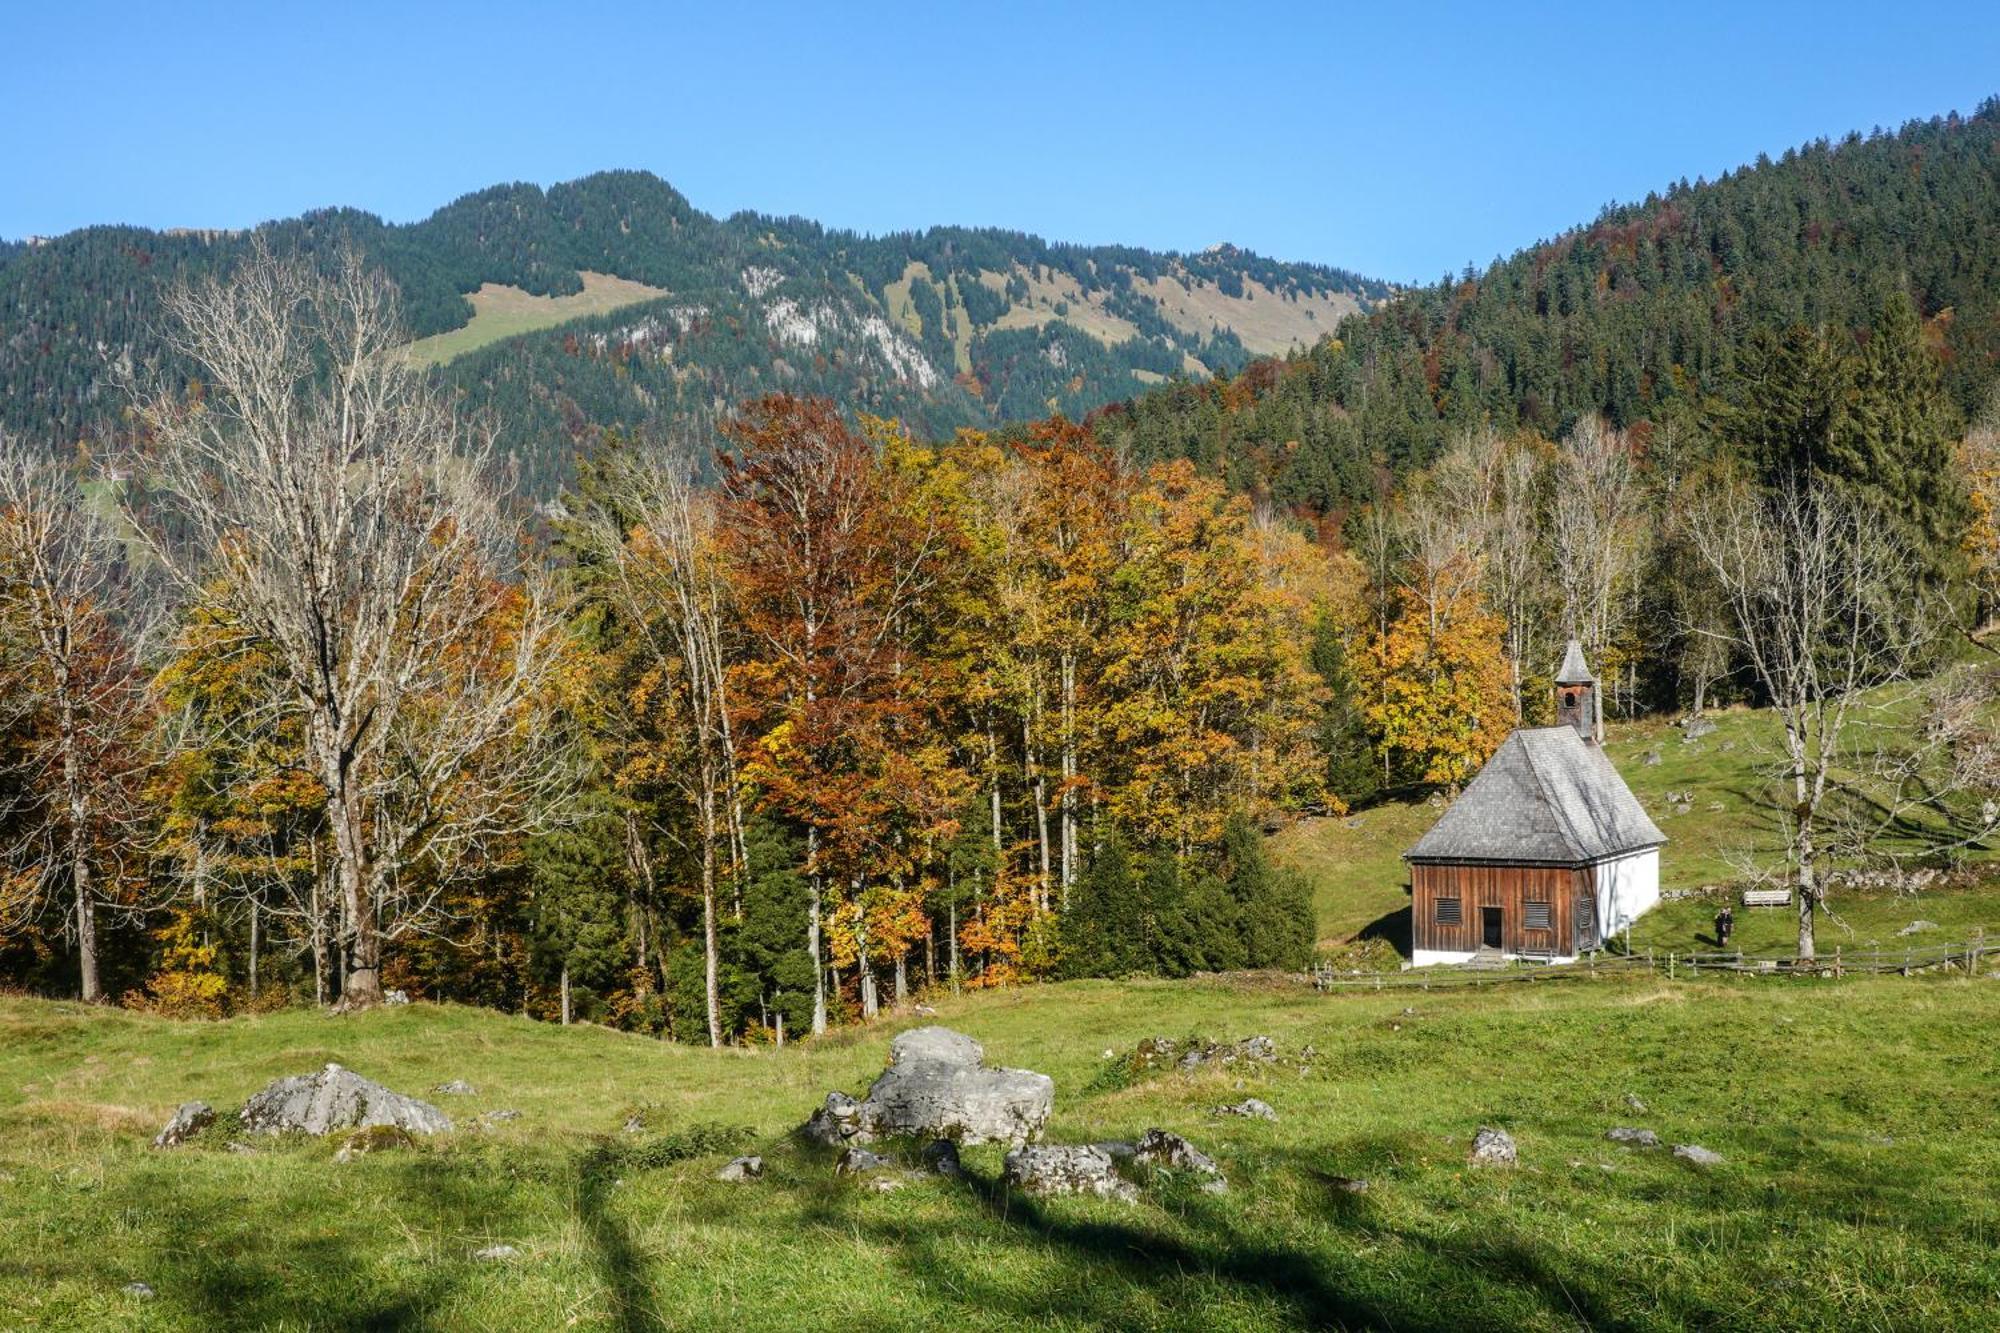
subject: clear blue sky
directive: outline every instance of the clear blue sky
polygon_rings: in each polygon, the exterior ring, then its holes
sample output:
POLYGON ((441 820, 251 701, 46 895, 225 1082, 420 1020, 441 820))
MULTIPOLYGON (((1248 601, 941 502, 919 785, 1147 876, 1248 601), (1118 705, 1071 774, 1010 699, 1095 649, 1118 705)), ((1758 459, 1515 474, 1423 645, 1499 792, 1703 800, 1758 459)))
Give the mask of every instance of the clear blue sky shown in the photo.
POLYGON ((2000 4, 1756 5, 1704 0, 1665 5, 1305 4, 1261 9, 1220 4, 889 5, 716 3, 701 5, 186 4, 0 0, 0 237, 58 233, 91 222, 232 226, 342 203, 406 222, 474 188, 512 179, 547 184, 611 166, 651 169, 713 214, 751 207, 874 232, 948 222, 1007 225, 1056 239, 1192 249, 1225 239, 1280 258, 1322 261, 1393 279, 1426 279, 1519 247, 1681 176, 1709 175, 1809 139, 1972 106, 2000 89, 2000 4))

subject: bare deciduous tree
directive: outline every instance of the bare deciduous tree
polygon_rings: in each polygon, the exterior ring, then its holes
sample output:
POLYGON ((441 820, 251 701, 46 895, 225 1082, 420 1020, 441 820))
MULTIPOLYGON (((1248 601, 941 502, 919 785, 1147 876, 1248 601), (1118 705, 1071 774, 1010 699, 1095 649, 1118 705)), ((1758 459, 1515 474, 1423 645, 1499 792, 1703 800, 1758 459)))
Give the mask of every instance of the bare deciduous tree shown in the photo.
POLYGON ((671 778, 693 810, 702 889, 706 1018, 711 1046, 722 1045, 717 927, 719 872, 726 867, 737 892, 735 911, 741 917, 741 870, 745 861, 743 791, 728 698, 728 588, 712 541, 713 510, 697 492, 692 461, 682 456, 649 450, 619 459, 604 478, 611 502, 594 514, 582 532, 608 573, 605 585, 626 627, 639 636, 648 657, 676 697, 675 713, 687 762, 671 762, 671 778))
POLYGON ((122 861, 137 838, 136 779, 144 763, 144 735, 148 720, 144 678, 138 668, 136 608, 120 542, 85 493, 76 464, 42 455, 0 435, 0 630, 7 640, 0 706, 34 718, 13 782, 16 808, 6 812, 21 834, 9 857, 22 877, 11 894, 0 895, 0 915, 18 922, 67 897, 67 930, 78 946, 80 996, 87 1004, 101 1001, 97 915, 122 877, 122 861))
POLYGON ((1691 625, 1690 630, 1720 638, 1747 662, 1783 725, 1783 774, 1790 791, 1788 850, 1798 898, 1798 956, 1808 960, 1815 955, 1814 915, 1826 896, 1821 829, 1832 770, 1842 761, 1842 735, 1868 687, 1908 679, 1930 632, 1925 604, 1915 593, 1918 564, 1911 553, 1824 482, 1794 482, 1768 494, 1742 483, 1716 485, 1688 517, 1692 541, 1728 612, 1723 622, 1691 625))
POLYGON ((303 718, 305 761, 323 786, 348 950, 344 1005, 378 1003, 383 935, 417 928, 440 894, 492 839, 531 827, 568 785, 558 739, 530 717, 560 652, 561 621, 537 569, 522 566, 523 527, 500 483, 489 437, 459 418, 448 394, 405 358, 394 288, 350 253, 322 268, 258 248, 229 276, 199 280, 170 294, 171 345, 201 376, 201 394, 151 393, 141 412, 154 444, 146 495, 127 514, 181 594, 270 655, 284 692, 303 718))
MULTIPOLYGON (((1624 596, 1640 563, 1638 521, 1641 511, 1641 498, 1626 437, 1594 416, 1581 419, 1561 446, 1555 470, 1550 512, 1550 539, 1567 633, 1582 640, 1590 659, 1603 666, 1608 657, 1606 650, 1623 627, 1624 596)), ((1596 726, 1601 735, 1604 689, 1594 692, 1597 708, 1596 726)))

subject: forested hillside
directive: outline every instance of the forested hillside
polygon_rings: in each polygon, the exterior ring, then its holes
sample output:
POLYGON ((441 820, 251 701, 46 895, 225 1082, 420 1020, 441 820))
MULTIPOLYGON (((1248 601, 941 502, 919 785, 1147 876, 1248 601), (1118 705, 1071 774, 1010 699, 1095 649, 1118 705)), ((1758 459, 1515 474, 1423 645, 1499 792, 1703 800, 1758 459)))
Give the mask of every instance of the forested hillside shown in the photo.
POLYGON ((1334 512, 1377 497, 1383 475, 1399 476, 1434 459, 1448 439, 1478 425, 1558 437, 1586 415, 1601 414, 1614 426, 1689 426, 1715 403, 1741 395, 1740 362, 1755 330, 1800 325, 1819 329, 1850 349, 1860 344, 1891 294, 1912 298, 1956 409, 1974 416, 2000 373, 2000 102, 1988 100, 1974 115, 1913 122, 1897 132, 1821 140, 1709 182, 1680 182, 1640 203, 1607 208, 1596 221, 1475 272, 1449 277, 1343 323, 1336 338, 1290 359, 1251 366, 1232 382, 1172 385, 1106 410, 1095 423, 1099 434, 1143 459, 1188 458, 1287 504, 1334 512))
MULTIPOLYGON (((421 339, 467 326, 482 287, 543 298, 578 294, 593 274, 655 289, 655 299, 473 352, 443 371, 478 405, 494 408, 504 443, 544 490, 565 472, 576 447, 604 427, 658 427, 689 436, 711 425, 737 401, 768 390, 828 394, 855 409, 902 417, 924 433, 1064 411, 1074 416, 1170 376, 1233 372, 1254 355, 1310 345, 1361 303, 1388 295, 1385 285, 1317 266, 1276 263, 1228 246, 1185 257, 1130 248, 1063 246, 1018 233, 950 227, 871 239, 797 218, 705 215, 663 181, 644 173, 615 171, 552 187, 504 185, 464 197, 414 225, 395 226, 353 209, 331 209, 258 229, 273 248, 327 254, 348 243, 397 282, 410 335, 421 339)), ((157 298, 174 280, 233 267, 253 244, 248 234, 104 226, 0 250, 0 426, 60 446, 106 432, 125 400, 112 386, 126 372, 185 370, 162 361, 157 298)))

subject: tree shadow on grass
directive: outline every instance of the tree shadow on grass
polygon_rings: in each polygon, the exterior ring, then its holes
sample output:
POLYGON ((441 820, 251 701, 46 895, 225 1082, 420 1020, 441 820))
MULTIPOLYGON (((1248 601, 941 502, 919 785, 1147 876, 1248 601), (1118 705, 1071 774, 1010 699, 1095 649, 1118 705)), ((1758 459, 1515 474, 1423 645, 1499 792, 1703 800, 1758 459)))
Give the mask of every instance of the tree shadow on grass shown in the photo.
POLYGON ((607 1294, 616 1327, 625 1333, 670 1327, 646 1272, 647 1265, 626 1224, 611 1207, 618 1162, 615 1152, 602 1149, 585 1153, 578 1162, 574 1189, 575 1213, 584 1230, 590 1260, 607 1294))
POLYGON ((1388 941, 1405 960, 1413 958, 1413 907, 1403 906, 1384 915, 1362 928, 1356 937, 1362 940, 1382 939, 1388 941))
MULTIPOLYGON (((120 1210, 143 1225, 142 1246, 112 1254, 70 1256, 69 1273, 111 1290, 138 1279, 153 1287, 164 1310, 184 1312, 193 1326, 218 1329, 299 1326, 377 1330, 436 1327, 440 1313, 462 1281, 469 1261, 412 1263, 390 1284, 380 1278, 383 1243, 378 1232, 355 1217, 343 1191, 315 1181, 309 1192, 287 1189, 298 1181, 266 1177, 247 1183, 268 1193, 258 1198, 243 1191, 244 1181, 207 1171, 193 1149, 163 1157, 130 1174, 114 1194, 94 1206, 120 1210)), ((309 1147, 284 1146, 259 1153, 262 1162, 275 1162, 296 1151, 309 1171, 389 1173, 394 1181, 380 1189, 419 1230, 439 1228, 452 1232, 489 1230, 506 1217, 505 1189, 441 1156, 423 1153, 338 1166, 309 1147)))

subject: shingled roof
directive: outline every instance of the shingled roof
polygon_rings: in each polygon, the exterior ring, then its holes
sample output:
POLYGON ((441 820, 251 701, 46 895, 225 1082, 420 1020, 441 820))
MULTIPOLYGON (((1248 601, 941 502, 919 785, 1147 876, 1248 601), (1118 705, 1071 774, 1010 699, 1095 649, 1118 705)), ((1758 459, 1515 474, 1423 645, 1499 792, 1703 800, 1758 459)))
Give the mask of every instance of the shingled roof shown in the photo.
POLYGON ((1594 679, 1586 663, 1580 642, 1572 637, 1568 642, 1563 660, 1554 679, 1556 684, 1594 683, 1594 679))
POLYGON ((1408 861, 1467 861, 1584 864, 1657 846, 1667 842, 1600 748, 1585 743, 1572 726, 1520 729, 1509 736, 1459 797, 1407 854, 1408 861))

